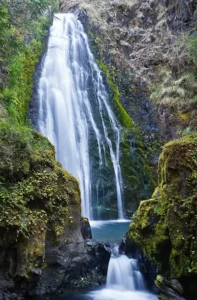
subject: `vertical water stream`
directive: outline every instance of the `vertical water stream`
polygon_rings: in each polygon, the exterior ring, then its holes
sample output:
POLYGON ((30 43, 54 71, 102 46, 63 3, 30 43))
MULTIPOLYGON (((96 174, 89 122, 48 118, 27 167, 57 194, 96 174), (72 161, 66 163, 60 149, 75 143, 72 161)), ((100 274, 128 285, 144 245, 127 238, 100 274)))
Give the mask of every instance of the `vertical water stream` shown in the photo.
MULTIPOLYGON (((39 108, 38 127, 39 131, 49 139, 55 147, 57 158, 67 170, 79 180, 82 200, 82 215, 94 220, 94 214, 98 215, 97 209, 103 204, 99 203, 99 193, 106 180, 101 178, 105 175, 105 171, 111 164, 112 174, 112 187, 114 184, 115 196, 117 203, 117 216, 120 220, 124 218, 122 198, 122 179, 120 165, 120 141, 121 129, 113 112, 110 106, 107 93, 104 85, 101 73, 91 52, 88 42, 88 38, 84 31, 83 26, 74 14, 56 14, 50 32, 47 52, 44 59, 42 72, 39 84, 39 108)), ((110 200, 106 200, 106 203, 111 204, 110 200)), ((107 195, 103 198, 107 199, 107 195)))

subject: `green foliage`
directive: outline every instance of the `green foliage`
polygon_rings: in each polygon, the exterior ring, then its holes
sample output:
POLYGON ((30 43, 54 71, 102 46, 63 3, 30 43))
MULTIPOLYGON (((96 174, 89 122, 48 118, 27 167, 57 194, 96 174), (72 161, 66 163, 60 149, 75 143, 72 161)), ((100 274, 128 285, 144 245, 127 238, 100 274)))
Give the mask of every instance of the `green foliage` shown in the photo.
POLYGON ((7 5, 0 4, 0 63, 1 65, 3 61, 17 53, 20 47, 20 42, 19 42, 14 34, 14 30, 13 29, 10 25, 9 23, 10 21, 10 17, 7 5))
POLYGON ((194 63, 197 63, 197 34, 193 35, 193 36, 189 38, 188 43, 190 55, 194 63))
POLYGON ((97 61, 98 64, 100 69, 105 73, 107 80, 107 82, 109 86, 113 92, 113 99, 115 103, 115 107, 116 113, 118 116, 119 120, 121 124, 122 125, 128 129, 135 131, 134 123, 130 116, 128 114, 125 109, 122 105, 121 100, 121 95, 120 91, 113 78, 115 75, 115 73, 114 72, 110 72, 109 67, 106 65, 101 61, 97 61))
POLYGON ((35 69, 40 57, 44 51, 45 42, 52 16, 57 7, 58 2, 55 0, 34 1, 26 0, 16 4, 14 0, 12 1, 3 1, 3 4, 0 4, 0 66, 3 71, 1 75, 3 79, 0 83, 0 97, 1 101, 7 109, 10 116, 16 121, 24 124, 27 114, 33 86, 33 76, 35 69))
POLYGON ((13 118, 19 122, 24 123, 26 119, 28 107, 29 107, 29 99, 30 101, 33 85, 33 75, 35 71, 35 67, 39 60, 39 58, 43 52, 44 48, 44 39, 48 31, 44 30, 47 25, 46 19, 40 18, 39 22, 33 22, 34 29, 35 31, 33 35, 38 39, 33 39, 29 45, 24 45, 23 50, 13 57, 8 66, 8 72, 9 82, 7 86, 2 89, 2 96, 7 109, 9 113, 13 118))

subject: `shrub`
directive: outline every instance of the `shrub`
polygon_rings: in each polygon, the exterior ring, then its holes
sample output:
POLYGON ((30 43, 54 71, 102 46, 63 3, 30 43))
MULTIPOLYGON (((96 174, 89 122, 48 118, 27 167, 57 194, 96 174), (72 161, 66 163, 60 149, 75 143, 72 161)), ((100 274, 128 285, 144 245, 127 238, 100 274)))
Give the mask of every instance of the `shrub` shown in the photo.
POLYGON ((197 34, 196 34, 190 38, 188 42, 190 55, 194 63, 197 63, 197 34))

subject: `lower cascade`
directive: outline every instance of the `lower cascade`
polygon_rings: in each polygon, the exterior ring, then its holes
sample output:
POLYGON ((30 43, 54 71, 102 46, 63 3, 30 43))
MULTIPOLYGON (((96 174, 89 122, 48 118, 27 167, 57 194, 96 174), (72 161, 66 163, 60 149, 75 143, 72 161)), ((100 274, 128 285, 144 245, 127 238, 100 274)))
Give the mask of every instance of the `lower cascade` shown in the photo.
POLYGON ((117 289, 120 290, 131 290, 129 291, 138 290, 145 290, 145 286, 141 272, 139 270, 137 260, 133 259, 129 259, 126 255, 122 255, 117 257, 113 256, 111 258, 109 264, 107 278, 107 288, 117 289))
POLYGON ((120 164, 120 144, 121 128, 111 108, 101 73, 91 52, 87 36, 82 25, 75 14, 56 14, 50 31, 47 52, 43 60, 42 71, 38 88, 38 99, 39 97, 37 129, 48 138, 55 147, 57 160, 61 162, 64 168, 79 180, 82 200, 82 215, 91 219, 102 218, 101 207, 111 207, 111 200, 116 207, 117 218, 124 219, 122 196, 122 180, 120 164))
POLYGON ((96 300, 118 300, 122 299, 127 300, 142 300, 149 299, 154 300, 158 299, 156 296, 148 292, 146 289, 144 280, 139 268, 137 260, 132 258, 129 258, 125 255, 119 255, 118 246, 112 249, 112 254, 109 263, 107 275, 107 279, 106 288, 99 291, 95 291, 90 293, 91 299, 96 300))

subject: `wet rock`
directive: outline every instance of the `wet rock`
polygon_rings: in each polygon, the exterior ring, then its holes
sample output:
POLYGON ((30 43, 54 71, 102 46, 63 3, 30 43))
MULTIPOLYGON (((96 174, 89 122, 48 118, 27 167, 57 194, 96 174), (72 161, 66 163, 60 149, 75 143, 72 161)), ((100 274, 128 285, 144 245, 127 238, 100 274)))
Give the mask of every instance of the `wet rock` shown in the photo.
POLYGON ((90 239, 85 242, 86 253, 84 257, 83 261, 79 262, 75 265, 72 265, 69 271, 70 272, 66 272, 62 283, 62 289, 81 289, 94 288, 104 284, 106 281, 107 270, 111 252, 109 244, 101 243, 95 240, 90 239))
POLYGON ((87 218, 83 218, 82 216, 81 221, 81 232, 84 240, 88 239, 92 239, 92 234, 90 224, 88 219, 87 218))
POLYGON ((90 267, 95 267, 104 275, 108 274, 107 273, 108 264, 109 262, 111 253, 110 244, 104 243, 99 242, 95 240, 88 240, 86 244, 87 254, 87 258, 89 262, 90 263, 88 263, 90 267))
POLYGON ((183 292, 183 288, 178 280, 174 279, 169 281, 167 279, 160 275, 158 275, 155 282, 157 286, 162 292, 162 294, 160 298, 163 300, 172 300, 170 299, 179 300, 186 300, 182 295, 184 291, 183 292))
MULTIPOLYGON (((84 289, 95 288, 101 285, 105 284, 109 259, 110 259, 110 246, 107 244, 99 242, 95 240, 90 239, 85 241, 85 245, 84 246, 85 252, 78 252, 78 255, 75 255, 74 252, 70 251, 70 254, 66 253, 63 258, 63 254, 59 253, 55 254, 56 260, 49 264, 43 271, 38 284, 33 294, 40 295, 51 294, 70 289, 84 289)), ((76 244, 74 246, 76 249, 76 244)))
POLYGON ((18 294, 14 293, 10 293, 9 291, 1 292, 0 290, 0 300, 23 300, 25 299, 23 295, 18 294))

